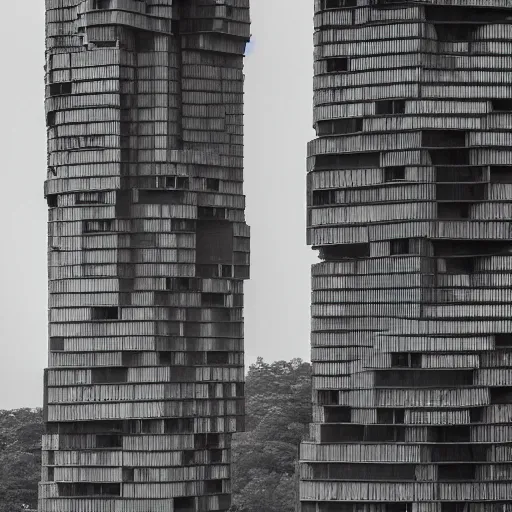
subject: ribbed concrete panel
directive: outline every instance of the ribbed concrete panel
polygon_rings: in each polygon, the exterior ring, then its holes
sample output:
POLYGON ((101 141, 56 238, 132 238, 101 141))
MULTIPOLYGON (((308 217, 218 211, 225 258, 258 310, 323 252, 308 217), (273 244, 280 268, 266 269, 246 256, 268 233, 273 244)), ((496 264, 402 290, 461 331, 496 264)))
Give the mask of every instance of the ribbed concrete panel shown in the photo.
POLYGON ((162 512, 225 511, 230 507, 230 446, 232 433, 243 430, 243 280, 249 278, 249 227, 245 224, 243 185, 243 55, 249 35, 249 0, 47 0, 46 115, 48 130, 48 174, 45 190, 49 208, 48 247, 49 297, 49 362, 45 377, 45 408, 46 434, 43 440, 43 466, 39 512, 162 512))
POLYGON ((315 7, 314 123, 318 136, 308 146, 308 241, 323 261, 312 268, 313 420, 310 439, 301 445, 300 499, 302 512, 504 512, 512 511, 512 294, 511 290, 512 128, 512 4, 505 0, 450 1, 316 0, 315 7))

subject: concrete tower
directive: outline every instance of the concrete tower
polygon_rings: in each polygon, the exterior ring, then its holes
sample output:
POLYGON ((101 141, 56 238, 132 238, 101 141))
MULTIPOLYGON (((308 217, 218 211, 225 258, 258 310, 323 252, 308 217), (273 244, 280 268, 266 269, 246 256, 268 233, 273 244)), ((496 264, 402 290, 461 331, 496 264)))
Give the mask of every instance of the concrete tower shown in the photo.
POLYGON ((308 149, 308 240, 323 261, 312 267, 312 297, 313 421, 310 440, 301 445, 301 512, 504 512, 512 510, 512 149, 512 3, 508 0, 315 0, 314 124, 318 135, 308 149))
POLYGON ((43 440, 43 465, 39 512, 170 512, 227 511, 230 506, 230 434, 243 429, 243 280, 249 277, 249 229, 244 219, 243 170, 243 54, 249 35, 249 0, 46 0, 46 117, 48 129, 48 176, 45 192, 49 208, 49 367, 45 375, 45 408, 46 434, 43 440))

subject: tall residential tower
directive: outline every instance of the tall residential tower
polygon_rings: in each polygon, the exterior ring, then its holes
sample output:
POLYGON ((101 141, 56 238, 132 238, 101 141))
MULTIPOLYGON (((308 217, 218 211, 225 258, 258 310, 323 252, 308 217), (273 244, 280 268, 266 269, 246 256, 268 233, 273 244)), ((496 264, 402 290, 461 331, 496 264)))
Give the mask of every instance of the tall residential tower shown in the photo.
POLYGON ((503 0, 315 0, 314 124, 318 135, 308 149, 308 240, 323 261, 312 268, 313 421, 310 440, 301 444, 301 512, 507 512, 512 510, 512 333, 512 1, 503 0))
POLYGON ((46 116, 48 131, 48 173, 45 192, 49 207, 48 250, 49 284, 49 367, 45 374, 45 435, 43 441, 43 465, 39 512, 178 512, 227 511, 230 506, 230 434, 243 429, 243 280, 249 277, 249 229, 244 219, 243 170, 243 54, 249 35, 249 0, 46 0, 46 116))

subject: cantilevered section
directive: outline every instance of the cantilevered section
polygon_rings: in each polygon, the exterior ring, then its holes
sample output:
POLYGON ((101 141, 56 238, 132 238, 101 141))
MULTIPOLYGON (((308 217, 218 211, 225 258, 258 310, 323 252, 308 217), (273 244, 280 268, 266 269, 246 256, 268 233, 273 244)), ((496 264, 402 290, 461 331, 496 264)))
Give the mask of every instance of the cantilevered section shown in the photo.
POLYGON ((243 280, 249 277, 249 229, 244 219, 243 170, 243 53, 249 37, 249 0, 47 0, 46 117, 48 129, 48 176, 45 192, 49 208, 49 366, 45 378, 45 410, 46 432, 43 442, 43 466, 39 512, 168 512, 227 511, 230 506, 230 434, 243 429, 243 280))
POLYGON ((312 268, 313 421, 310 440, 301 445, 301 512, 506 512, 512 510, 512 293, 511 289, 512 139, 512 3, 507 0, 434 0, 424 1, 316 0, 315 5, 315 68, 314 123, 318 137, 308 145, 308 240, 323 261, 312 268))

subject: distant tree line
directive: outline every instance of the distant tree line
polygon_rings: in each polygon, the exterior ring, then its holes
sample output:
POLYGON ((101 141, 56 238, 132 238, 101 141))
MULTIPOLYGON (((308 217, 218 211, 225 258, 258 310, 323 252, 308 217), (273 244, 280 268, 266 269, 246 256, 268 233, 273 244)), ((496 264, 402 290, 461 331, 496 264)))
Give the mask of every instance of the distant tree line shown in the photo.
MULTIPOLYGON (((297 479, 296 470, 299 443, 307 434, 311 416, 311 365, 299 359, 280 361, 269 364, 259 357, 250 367, 246 379, 246 432, 234 435, 232 446, 232 478, 233 500, 232 512, 293 512, 296 498, 297 479)), ((37 489, 41 471, 41 437, 43 433, 42 409, 19 409, 10 411, 0 411, 0 512, 14 512, 37 508, 37 489)))

